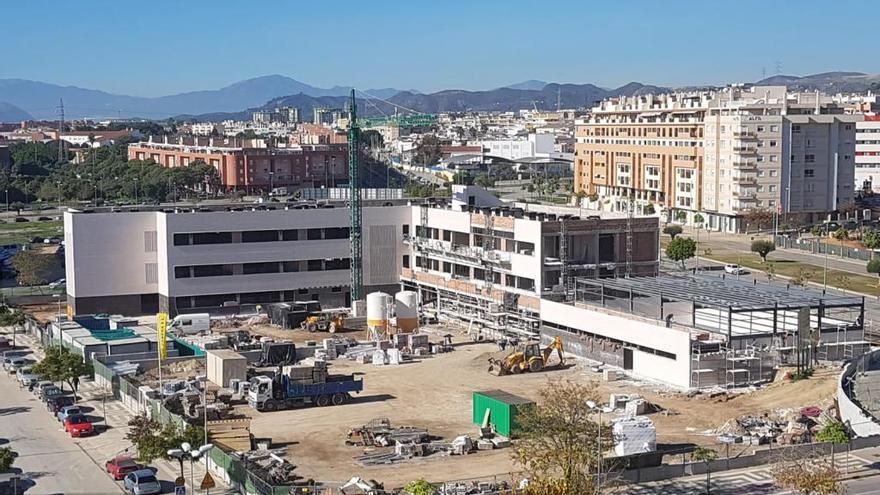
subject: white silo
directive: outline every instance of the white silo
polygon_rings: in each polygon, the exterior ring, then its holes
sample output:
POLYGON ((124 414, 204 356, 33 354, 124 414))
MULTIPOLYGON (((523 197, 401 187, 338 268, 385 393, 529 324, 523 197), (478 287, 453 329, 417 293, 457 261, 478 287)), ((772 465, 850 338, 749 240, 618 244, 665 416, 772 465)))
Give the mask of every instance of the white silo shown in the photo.
POLYGON ((418 294, 413 291, 400 291, 395 296, 395 310, 397 326, 400 332, 414 332, 418 327, 418 294))
POLYGON ((386 293, 380 292, 374 292, 367 295, 366 300, 366 306, 367 326, 371 336, 374 339, 382 338, 387 332, 389 320, 389 308, 391 296, 386 293))

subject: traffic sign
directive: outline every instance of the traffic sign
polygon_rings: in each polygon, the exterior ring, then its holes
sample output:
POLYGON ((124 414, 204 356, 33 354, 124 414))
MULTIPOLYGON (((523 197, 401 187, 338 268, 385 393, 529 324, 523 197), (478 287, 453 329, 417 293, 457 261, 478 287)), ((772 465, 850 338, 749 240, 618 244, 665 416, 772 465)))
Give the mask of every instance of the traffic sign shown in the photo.
POLYGON ((200 486, 201 490, 208 490, 216 487, 215 482, 211 476, 210 473, 206 472, 200 486))
POLYGON ((184 486, 175 486, 175 490, 174 495, 186 495, 186 487, 184 486))
POLYGON ((185 478, 182 476, 180 476, 176 478, 174 483, 176 487, 177 486, 184 486, 186 481, 185 482, 185 478))

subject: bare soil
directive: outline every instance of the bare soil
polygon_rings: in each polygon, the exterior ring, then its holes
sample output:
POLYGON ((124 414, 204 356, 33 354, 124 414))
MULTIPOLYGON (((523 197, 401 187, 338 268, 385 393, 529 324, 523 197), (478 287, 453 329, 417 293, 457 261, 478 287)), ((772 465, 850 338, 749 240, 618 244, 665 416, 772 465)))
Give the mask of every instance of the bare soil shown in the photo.
MULTIPOLYGON (((354 476, 383 481, 387 487, 400 486, 420 477, 435 481, 487 477, 514 472, 517 468, 511 460, 511 449, 484 451, 461 457, 436 455, 386 466, 363 467, 354 459, 366 449, 345 445, 346 434, 351 427, 362 425, 376 418, 389 418, 393 424, 423 427, 448 441, 461 434, 477 435, 477 428, 472 422, 472 392, 499 389, 535 400, 556 380, 598 381, 601 377, 584 361, 570 360, 567 367, 538 373, 499 377, 488 374, 487 358, 498 351, 496 344, 463 342, 459 335, 455 351, 396 366, 361 365, 345 359, 337 359, 330 364, 332 373, 363 373, 364 392, 350 404, 326 408, 311 407, 262 414, 241 405, 237 411, 253 418, 252 432, 256 437, 271 438, 276 446, 287 446, 289 460, 297 467, 297 474, 307 478, 342 481, 354 476)), ((838 371, 819 369, 811 379, 793 383, 778 382, 757 390, 730 397, 709 399, 705 393, 691 398, 655 385, 628 380, 599 383, 601 393, 636 393, 672 413, 656 413, 651 415, 658 429, 658 443, 717 444, 716 436, 705 431, 719 428, 729 420, 747 415, 776 414, 783 410, 810 405, 827 406, 833 397, 838 371)), ((287 334, 322 335, 296 331, 287 334)))

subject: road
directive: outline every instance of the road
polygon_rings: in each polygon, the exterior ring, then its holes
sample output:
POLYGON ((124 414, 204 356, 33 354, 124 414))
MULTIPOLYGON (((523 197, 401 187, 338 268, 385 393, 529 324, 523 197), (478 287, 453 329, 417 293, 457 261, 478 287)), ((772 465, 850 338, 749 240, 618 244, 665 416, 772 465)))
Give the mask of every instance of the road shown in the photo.
POLYGON ((50 494, 55 493, 89 493, 113 494, 124 493, 120 486, 106 475, 101 467, 87 453, 82 440, 71 439, 61 428, 59 423, 31 393, 24 389, 19 389, 12 376, 0 371, 0 418, 0 437, 19 455, 14 465, 22 471, 23 486, 30 493, 50 494))

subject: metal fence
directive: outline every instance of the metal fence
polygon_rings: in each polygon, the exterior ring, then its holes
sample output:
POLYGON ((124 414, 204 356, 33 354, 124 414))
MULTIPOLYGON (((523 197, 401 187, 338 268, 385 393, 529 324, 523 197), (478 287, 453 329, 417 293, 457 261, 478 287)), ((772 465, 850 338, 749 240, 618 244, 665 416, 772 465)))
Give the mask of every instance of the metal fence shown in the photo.
POLYGON ((829 244, 818 239, 812 239, 792 238, 785 236, 776 236, 775 243, 777 247, 787 249, 794 249, 808 252, 812 254, 823 255, 827 253, 830 256, 859 260, 864 261, 868 261, 878 256, 876 251, 865 248, 855 248, 833 244, 829 244))

